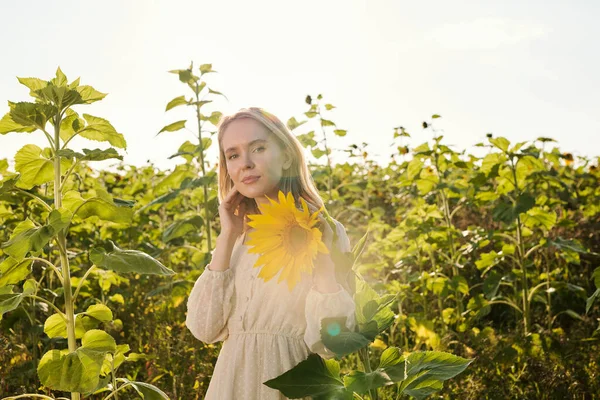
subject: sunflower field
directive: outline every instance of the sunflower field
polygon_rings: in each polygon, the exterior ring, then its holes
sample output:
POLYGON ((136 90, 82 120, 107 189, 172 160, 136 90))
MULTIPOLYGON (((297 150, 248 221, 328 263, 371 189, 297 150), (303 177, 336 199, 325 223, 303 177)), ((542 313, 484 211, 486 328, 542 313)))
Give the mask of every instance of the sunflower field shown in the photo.
MULTIPOLYGON (((319 96, 307 96, 305 108, 286 123, 312 157, 310 168, 329 215, 344 224, 353 245, 350 267, 357 279, 355 299, 362 333, 346 332, 353 345, 335 352, 342 356, 332 361, 314 358, 284 378, 303 383, 307 372, 319 372, 330 390, 314 399, 397 399, 401 398, 488 399, 600 399, 600 157, 592 159, 565 154, 551 137, 516 143, 489 134, 485 142, 476 144, 478 156, 449 146, 436 128, 437 114, 422 123, 422 145, 406 146, 412 133, 401 127, 389 129, 397 147, 387 166, 379 165, 370 157, 368 143, 346 144, 347 162, 333 164, 327 137, 347 135, 335 122, 335 107, 319 96)), ((182 96, 165 100, 166 110, 187 106, 190 118, 156 128, 160 135, 174 135, 185 126, 196 128, 197 140, 182 142, 177 154, 167 156, 180 161, 172 170, 124 164, 118 150, 126 148, 126 138, 109 121, 93 114, 93 104, 106 95, 77 80, 69 82, 60 68, 53 79, 18 78, 25 87, 22 99, 13 99, 0 114, 0 148, 4 135, 45 135, 49 144, 45 149, 29 143, 13 155, 0 152, 0 398, 85 399, 203 399, 221 344, 202 344, 185 328, 186 297, 209 260, 219 231, 216 160, 207 157, 222 112, 204 112, 221 93, 208 87, 211 64, 171 71, 169 78, 182 87, 182 96), (114 159, 112 168, 96 169, 93 162, 114 159), (93 148, 76 151, 68 147, 73 139, 93 148)))

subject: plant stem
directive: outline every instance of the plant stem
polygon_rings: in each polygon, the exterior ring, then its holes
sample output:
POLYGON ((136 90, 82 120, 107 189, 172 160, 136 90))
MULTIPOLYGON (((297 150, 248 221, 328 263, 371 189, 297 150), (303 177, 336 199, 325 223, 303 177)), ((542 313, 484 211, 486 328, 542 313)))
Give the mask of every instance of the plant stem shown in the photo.
MULTIPOLYGON (((517 241, 519 249, 518 254, 518 260, 522 273, 521 277, 522 283, 523 320, 524 336, 527 336, 529 332, 530 320, 530 305, 528 299, 528 291, 529 293, 526 267, 525 263, 526 259, 525 256, 524 241, 522 233, 522 222, 521 222, 520 213, 517 217, 517 223, 516 227, 517 241)), ((516 201, 518 202, 521 194, 519 189, 516 171, 516 166, 511 156, 510 158, 511 168, 514 181, 515 190, 517 197, 516 201)))
MULTIPOLYGON (((372 372, 371 365, 370 367, 369 351, 368 347, 361 349, 358 351, 359 357, 362 363, 364 368, 364 372, 368 374, 372 372)), ((371 398, 371 400, 378 400, 378 394, 377 389, 372 389, 368 391, 371 398)))
MULTIPOLYGON (((57 241, 60 253, 61 267, 63 274, 63 282, 65 305, 65 312, 66 318, 68 346, 69 352, 73 352, 77 350, 77 345, 75 331, 75 325, 74 306, 72 296, 71 280, 69 262, 66 251, 66 236, 64 231, 59 231, 57 237, 57 241)), ((54 122, 54 143, 55 147, 54 168, 54 208, 59 210, 62 206, 61 179, 61 173, 60 156, 56 154, 60 149, 60 125, 61 121, 60 116, 57 115, 54 122)), ((80 400, 80 394, 76 392, 71 392, 71 400, 80 400)))
MULTIPOLYGON (((202 140, 202 126, 201 119, 199 93, 199 89, 198 82, 196 82, 196 88, 195 92, 196 98, 196 112, 198 127, 198 135, 200 151, 199 150, 198 162, 200 163, 202 172, 202 177, 206 177, 205 165, 204 158, 204 150, 202 140)), ((212 248, 211 229, 209 214, 208 199, 208 182, 204 181, 203 184, 204 204, 205 214, 205 223, 207 234, 207 251, 211 252, 212 248)))

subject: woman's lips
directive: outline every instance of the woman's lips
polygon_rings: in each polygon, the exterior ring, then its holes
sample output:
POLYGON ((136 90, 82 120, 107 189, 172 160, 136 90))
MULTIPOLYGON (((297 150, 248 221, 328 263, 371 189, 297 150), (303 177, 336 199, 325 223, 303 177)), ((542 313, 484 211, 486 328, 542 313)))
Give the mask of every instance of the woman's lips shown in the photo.
POLYGON ((257 176, 255 177, 247 178, 242 181, 245 184, 251 184, 257 181, 260 177, 261 176, 257 176))

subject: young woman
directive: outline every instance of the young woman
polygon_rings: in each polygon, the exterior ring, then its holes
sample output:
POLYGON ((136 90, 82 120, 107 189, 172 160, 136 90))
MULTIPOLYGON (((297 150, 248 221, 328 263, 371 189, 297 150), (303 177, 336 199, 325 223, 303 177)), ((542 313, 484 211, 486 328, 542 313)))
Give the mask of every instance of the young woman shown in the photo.
MULTIPOLYGON (((353 329, 355 324, 354 313, 355 306, 351 295, 336 281, 333 263, 329 254, 318 255, 312 277, 303 273, 303 279, 290 292, 285 282, 277 283, 276 277, 266 282, 257 277, 259 269, 253 267, 259 255, 247 252, 248 214, 260 213, 256 205, 269 202, 266 196, 276 200, 279 190, 292 193, 299 206, 299 198, 304 198, 313 213, 324 204, 314 185, 306 163, 301 144, 278 118, 259 108, 248 108, 223 118, 219 124, 218 137, 220 151, 219 172, 219 212, 221 228, 211 260, 195 283, 188 299, 186 325, 195 337, 208 344, 224 340, 205 399, 210 400, 257 400, 286 399, 279 391, 267 387, 263 382, 276 377, 303 361, 312 351, 327 359, 334 356, 320 340, 320 323, 323 318, 347 316, 347 328, 353 329)), ((343 225, 337 221, 338 245, 343 252, 351 251, 350 243, 343 225)), ((333 232, 324 224, 323 242, 331 249, 333 232)))

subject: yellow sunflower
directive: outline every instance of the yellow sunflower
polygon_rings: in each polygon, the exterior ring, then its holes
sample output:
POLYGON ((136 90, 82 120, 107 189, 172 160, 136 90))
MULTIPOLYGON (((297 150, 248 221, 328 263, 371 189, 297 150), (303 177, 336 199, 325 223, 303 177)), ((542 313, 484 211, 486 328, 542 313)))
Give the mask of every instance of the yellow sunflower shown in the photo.
POLYGON ((323 207, 311 215, 306 202, 303 198, 300 199, 303 210, 299 210, 296 206, 291 192, 286 195, 279 191, 278 196, 279 202, 267 197, 270 204, 259 205, 260 214, 250 214, 248 225, 256 230, 249 233, 247 245, 252 247, 247 252, 261 254, 253 267, 258 268, 262 266, 258 276, 266 282, 273 278, 281 270, 277 283, 285 279, 291 292, 301 278, 301 272, 305 272, 311 275, 314 268, 314 260, 319 252, 328 254, 329 250, 322 240, 322 232, 315 226, 318 221, 318 216, 323 207))

